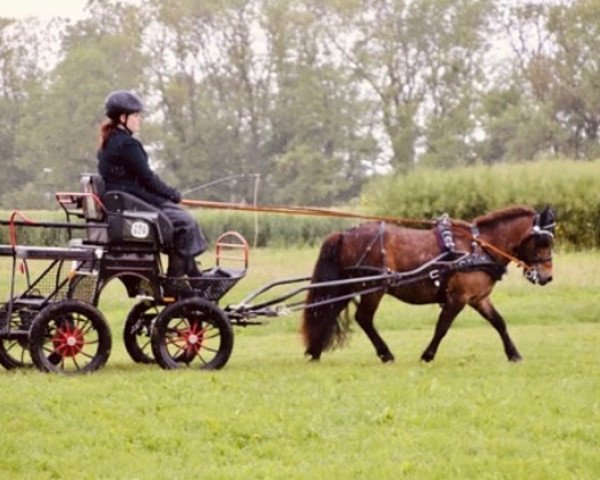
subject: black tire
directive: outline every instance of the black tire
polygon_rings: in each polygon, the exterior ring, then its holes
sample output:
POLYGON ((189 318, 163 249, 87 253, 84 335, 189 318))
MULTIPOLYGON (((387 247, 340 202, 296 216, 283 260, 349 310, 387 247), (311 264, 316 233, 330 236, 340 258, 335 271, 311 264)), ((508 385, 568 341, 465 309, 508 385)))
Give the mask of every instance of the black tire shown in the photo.
POLYGON ((23 332, 29 331, 31 323, 37 312, 25 308, 21 308, 13 311, 10 320, 6 319, 7 313, 7 308, 5 305, 0 311, 1 325, 3 330, 8 326, 4 323, 9 321, 10 329, 4 332, 0 339, 0 364, 7 369, 26 368, 30 368, 34 366, 29 353, 29 342, 27 334, 19 334, 18 336, 13 333, 17 330, 23 332))
POLYGON ((140 302, 134 306, 127 316, 124 327, 123 336, 124 343, 128 354, 134 362, 146 364, 156 363, 152 353, 151 336, 154 321, 158 315, 161 307, 157 306, 154 302, 140 302))
POLYGON ((41 310, 33 321, 29 337, 30 353, 33 362, 40 370, 45 371, 69 374, 88 373, 101 368, 107 361, 110 354, 112 341, 109 326, 100 311, 91 305, 77 300, 66 300, 49 305, 41 310))
POLYGON ((214 370, 222 368, 227 362, 232 352, 234 340, 233 330, 225 313, 216 305, 200 298, 195 297, 178 301, 168 306, 160 313, 155 322, 152 334, 152 348, 156 361, 164 369, 175 369, 185 366, 198 368, 202 370, 214 370))
POLYGON ((15 338, 9 338, 3 336, 0 340, 0 365, 9 370, 19 368, 25 368, 32 367, 33 365, 29 352, 29 344, 26 336, 15 338))

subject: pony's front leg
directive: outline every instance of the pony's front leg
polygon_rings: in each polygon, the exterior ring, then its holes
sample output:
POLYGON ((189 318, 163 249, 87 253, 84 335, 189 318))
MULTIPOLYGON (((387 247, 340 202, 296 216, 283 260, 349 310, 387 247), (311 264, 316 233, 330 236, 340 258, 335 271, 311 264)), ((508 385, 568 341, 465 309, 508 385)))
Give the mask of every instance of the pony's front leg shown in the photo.
POLYGON ((426 362, 431 362, 434 358, 441 341, 446 334, 452 323, 456 317, 462 310, 464 307, 464 303, 459 303, 447 302, 442 308, 435 329, 433 337, 429 344, 421 356, 421 359, 426 362))
POLYGON ((496 310, 488 297, 476 304, 471 305, 479 314, 489 321, 499 334, 501 338, 508 360, 512 362, 518 362, 522 361, 522 358, 509 335, 505 321, 502 317, 496 310))
POLYGON ((378 333, 374 325, 374 315, 382 298, 383 294, 362 295, 355 315, 356 321, 371 341, 376 351, 377 355, 383 363, 394 361, 394 356, 389 349, 387 345, 378 333))

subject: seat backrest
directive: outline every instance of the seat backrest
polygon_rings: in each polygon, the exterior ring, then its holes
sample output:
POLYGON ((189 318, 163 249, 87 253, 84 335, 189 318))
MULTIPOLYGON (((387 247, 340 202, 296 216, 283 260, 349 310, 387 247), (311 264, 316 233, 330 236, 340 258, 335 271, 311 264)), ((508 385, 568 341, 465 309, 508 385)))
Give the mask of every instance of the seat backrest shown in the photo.
POLYGON ((97 221, 101 221, 105 218, 105 213, 97 202, 97 200, 101 200, 105 192, 105 186, 102 177, 98 174, 85 174, 81 176, 82 191, 90 195, 83 197, 82 202, 82 209, 86 220, 97 221))
POLYGON ((86 243, 97 244, 106 244, 108 240, 107 230, 105 226, 94 226, 94 224, 100 224, 106 220, 106 212, 102 205, 101 200, 105 192, 105 186, 102 177, 98 174, 83 174, 81 178, 82 192, 87 194, 81 198, 81 207, 87 226, 87 236, 86 243))

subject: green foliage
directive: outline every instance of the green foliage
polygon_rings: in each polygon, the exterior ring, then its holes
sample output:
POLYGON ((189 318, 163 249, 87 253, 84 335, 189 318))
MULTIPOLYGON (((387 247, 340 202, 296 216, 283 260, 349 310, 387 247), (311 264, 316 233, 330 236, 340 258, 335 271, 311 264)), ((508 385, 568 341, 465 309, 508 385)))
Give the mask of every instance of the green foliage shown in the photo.
POLYGON ((6 206, 17 203, 23 208, 42 208, 48 200, 46 194, 58 189, 69 190, 77 186, 81 172, 95 170, 99 123, 103 118, 103 102, 110 91, 123 88, 139 90, 143 87, 145 58, 141 51, 141 19, 137 9, 125 6, 119 9, 119 15, 115 15, 114 7, 98 2, 90 4, 92 18, 78 22, 76 27, 60 23, 63 57, 44 80, 40 79, 25 86, 22 93, 21 114, 17 119, 14 137, 15 149, 12 161, 23 173, 11 187, 2 191, 2 204, 6 206))
POLYGON ((575 158, 593 159, 598 157, 598 140, 600 123, 597 114, 599 106, 597 87, 600 80, 596 66, 600 60, 599 51, 588 46, 598 34, 599 26, 600 4, 592 0, 577 0, 564 3, 539 2, 515 3, 508 11, 502 27, 509 33, 508 40, 515 54, 512 60, 512 66, 506 76, 495 79, 500 91, 516 93, 516 97, 503 112, 486 112, 481 116, 482 128, 489 134, 482 144, 484 158, 509 159, 531 159, 550 154, 575 158))
POLYGON ((28 27, 15 21, 0 17, 0 163, 3 167, 0 179, 0 199, 3 194, 16 188, 31 176, 31 172, 18 159, 19 154, 17 138, 19 131, 21 118, 27 111, 26 105, 27 91, 43 78, 38 57, 39 37, 39 24, 33 24, 28 27))
POLYGON ((332 43, 355 72, 364 89, 368 91, 381 118, 381 127, 388 139, 392 152, 391 164, 397 170, 406 171, 414 165, 418 148, 423 143, 427 144, 428 163, 447 166, 464 159, 464 151, 469 149, 468 138, 473 129, 469 114, 482 72, 485 33, 489 20, 494 13, 493 2, 482 0, 467 2, 450 2, 442 0, 426 0, 417 2, 372 1, 355 3, 334 1, 324 2, 332 9, 324 14, 324 26, 332 43))
MULTIPOLYGON (((32 20, 0 20, 0 161, 5 168, 0 183, 1 207, 44 208, 50 191, 76 188, 80 171, 94 171, 98 124, 102 119, 102 103, 107 93, 118 88, 134 89, 144 96, 149 111, 141 135, 157 173, 182 191, 225 178, 260 175, 261 197, 266 203, 340 204, 357 198, 367 176, 384 168, 404 173, 419 165, 445 169, 482 162, 488 164, 563 155, 570 158, 597 158, 599 149, 598 50, 590 47, 598 36, 599 3, 592 0, 561 2, 534 2, 424 0, 412 1, 372 0, 203 1, 147 0, 128 2, 94 0, 86 3, 86 17, 74 23, 58 20, 46 26, 32 20), (511 48, 496 49, 496 41, 511 48)), ((219 182, 219 189, 205 191, 206 199, 252 202, 251 182, 219 182)))
POLYGON ((600 198, 597 193, 600 182, 600 161, 589 162, 557 160, 517 164, 506 164, 452 169, 444 172, 423 168, 404 176, 397 175, 375 179, 365 188, 362 204, 370 212, 407 218, 417 218, 434 219, 445 212, 456 218, 470 220, 489 211, 515 204, 525 204, 539 209, 551 204, 556 210, 558 217, 557 240, 560 244, 583 248, 600 247, 600 198))

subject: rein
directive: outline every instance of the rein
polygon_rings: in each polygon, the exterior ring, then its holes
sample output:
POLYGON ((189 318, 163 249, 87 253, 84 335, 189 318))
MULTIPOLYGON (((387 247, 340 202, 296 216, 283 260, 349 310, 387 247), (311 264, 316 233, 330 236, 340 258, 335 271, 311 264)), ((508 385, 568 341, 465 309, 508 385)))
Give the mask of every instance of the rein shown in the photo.
POLYGON ((506 252, 502 250, 490 243, 485 240, 481 239, 478 235, 474 234, 472 238, 476 242, 482 247, 491 251, 505 258, 510 261, 514 262, 517 266, 526 270, 530 270, 532 267, 525 262, 521 260, 517 257, 506 252))
POLYGON ((365 215, 335 210, 304 206, 256 205, 252 206, 243 204, 223 202, 183 199, 181 204, 191 207, 201 207, 211 209, 218 209, 244 211, 267 213, 278 213, 302 215, 329 217, 347 218, 378 221, 397 224, 398 225, 413 225, 430 226, 435 225, 435 221, 428 220, 381 216, 365 215))

